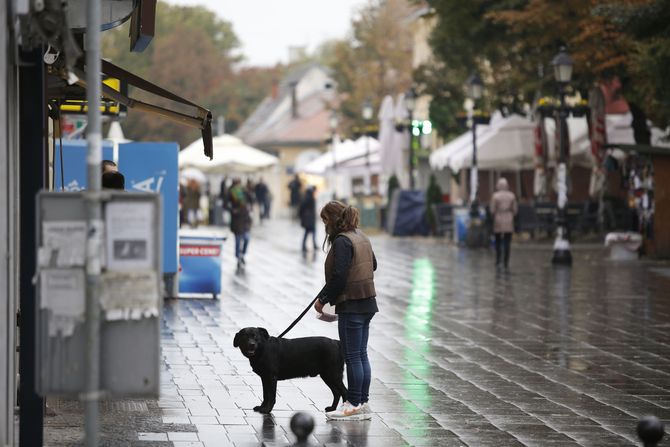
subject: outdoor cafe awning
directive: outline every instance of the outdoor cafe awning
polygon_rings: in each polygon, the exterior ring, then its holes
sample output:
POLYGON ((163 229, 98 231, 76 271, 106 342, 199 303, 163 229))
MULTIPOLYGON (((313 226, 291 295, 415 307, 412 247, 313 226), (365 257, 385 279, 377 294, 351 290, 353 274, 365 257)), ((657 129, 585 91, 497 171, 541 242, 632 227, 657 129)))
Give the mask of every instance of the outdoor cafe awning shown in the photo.
MULTIPOLYGON (((128 108, 156 114, 165 118, 186 126, 197 128, 201 130, 204 153, 205 157, 213 158, 212 128, 211 126, 212 116, 209 110, 158 86, 105 60, 102 60, 102 74, 117 79, 155 96, 167 99, 178 104, 170 108, 135 99, 120 92, 103 83, 102 88, 102 95, 106 98, 124 105, 128 108)), ((71 78, 70 74, 63 68, 58 69, 50 66, 50 73, 58 76, 70 84, 74 83, 80 87, 86 89, 86 75, 85 70, 78 68, 72 69, 76 79, 71 78)), ((60 90, 66 95, 67 88, 60 90)))
POLYGON ((215 160, 210 160, 203 156, 202 143, 199 139, 193 142, 179 153, 179 168, 186 168, 191 167, 207 173, 218 173, 222 174, 238 172, 255 172, 278 164, 279 160, 276 156, 267 153, 245 144, 240 139, 228 134, 224 134, 213 138, 213 153, 217 155, 215 160))
POLYGON ((346 169, 345 163, 352 160, 361 159, 365 158, 368 151, 371 156, 380 152, 380 142, 374 138, 366 136, 362 136, 355 141, 349 140, 341 141, 336 139, 334 147, 334 151, 332 149, 313 160, 302 168, 301 172, 314 175, 324 175, 335 166, 339 167, 342 166, 346 169))

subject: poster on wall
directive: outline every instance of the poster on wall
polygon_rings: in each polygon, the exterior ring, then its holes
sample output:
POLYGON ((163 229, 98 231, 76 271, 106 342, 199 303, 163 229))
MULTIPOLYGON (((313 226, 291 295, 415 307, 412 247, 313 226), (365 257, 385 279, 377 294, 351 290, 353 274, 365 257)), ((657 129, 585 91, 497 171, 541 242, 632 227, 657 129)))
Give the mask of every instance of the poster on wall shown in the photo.
POLYGON ((106 205, 106 239, 107 269, 111 271, 126 271, 149 270, 154 267, 153 255, 154 251, 154 203, 113 202, 106 205))

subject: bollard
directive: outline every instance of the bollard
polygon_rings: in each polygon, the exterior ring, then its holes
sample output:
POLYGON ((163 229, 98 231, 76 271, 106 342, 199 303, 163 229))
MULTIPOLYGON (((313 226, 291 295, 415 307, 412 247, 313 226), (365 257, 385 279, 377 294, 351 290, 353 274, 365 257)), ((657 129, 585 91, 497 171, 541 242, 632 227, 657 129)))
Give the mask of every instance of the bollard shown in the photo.
POLYGON ((638 437, 642 440, 644 447, 656 447, 658 443, 664 436, 664 425, 656 416, 645 416, 638 422, 637 429, 638 437))
POLYGON ((314 428, 314 419, 308 413, 298 412, 291 417, 290 424, 290 428, 294 435, 296 436, 297 440, 294 446, 299 447, 308 446, 308 439, 314 428))

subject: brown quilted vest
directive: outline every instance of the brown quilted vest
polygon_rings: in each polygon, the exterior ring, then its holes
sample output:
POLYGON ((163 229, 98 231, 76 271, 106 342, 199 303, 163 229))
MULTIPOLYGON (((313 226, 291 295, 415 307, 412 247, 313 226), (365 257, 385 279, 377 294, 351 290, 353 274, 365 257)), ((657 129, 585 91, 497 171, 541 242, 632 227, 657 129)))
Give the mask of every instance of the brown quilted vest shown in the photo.
MULTIPOLYGON (((336 298, 336 304, 349 300, 362 299, 376 296, 373 278, 373 253, 370 241, 360 230, 348 231, 340 235, 347 237, 351 242, 353 246, 353 256, 349 271, 345 288, 342 294, 336 298)), ((325 263, 325 272, 326 282, 331 276, 334 263, 334 251, 332 248, 328 253, 325 263)))

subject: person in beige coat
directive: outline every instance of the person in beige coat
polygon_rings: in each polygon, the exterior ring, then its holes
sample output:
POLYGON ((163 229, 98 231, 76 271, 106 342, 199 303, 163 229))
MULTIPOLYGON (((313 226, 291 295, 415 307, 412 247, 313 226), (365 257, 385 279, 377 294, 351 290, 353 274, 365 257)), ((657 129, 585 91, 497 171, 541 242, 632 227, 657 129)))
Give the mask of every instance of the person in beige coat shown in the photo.
POLYGON ((490 211, 494 219, 493 229, 495 237, 496 263, 496 267, 500 267, 501 257, 501 250, 505 269, 509 267, 510 247, 512 235, 514 231, 514 218, 517 213, 518 209, 517 201, 515 195, 509 190, 508 181, 504 178, 500 178, 497 183, 496 187, 497 191, 493 194, 490 205, 490 211))

